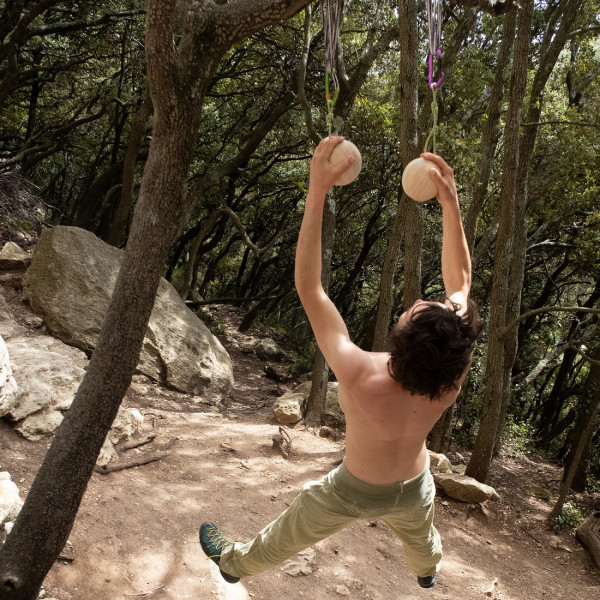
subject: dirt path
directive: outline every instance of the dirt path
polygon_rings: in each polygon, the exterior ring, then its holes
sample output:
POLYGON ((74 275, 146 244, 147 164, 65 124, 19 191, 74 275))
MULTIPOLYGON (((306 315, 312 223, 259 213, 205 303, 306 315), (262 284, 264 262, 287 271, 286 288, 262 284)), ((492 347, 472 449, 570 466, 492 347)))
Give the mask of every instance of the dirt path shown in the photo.
MULTIPOLYGON (((221 579, 216 566, 202 555, 197 538, 198 524, 208 519, 218 524, 230 538, 246 541, 284 509, 306 481, 323 476, 343 455, 343 442, 320 438, 305 430, 294 430, 290 462, 272 447, 272 436, 279 431, 271 416, 271 404, 286 385, 267 379, 263 372, 264 362, 243 351, 245 340, 233 330, 234 312, 221 316, 235 367, 236 384, 232 401, 224 408, 195 404, 191 398, 150 384, 129 393, 123 404, 139 408, 145 415, 145 432, 158 434, 153 442, 123 454, 123 460, 152 455, 166 448, 167 458, 138 467, 92 477, 63 558, 53 567, 44 585, 45 600, 208 599, 229 600, 246 599, 275 600, 280 598, 322 600, 345 596, 362 600, 416 599, 447 600, 495 599, 500 600, 590 600, 600 598, 600 575, 589 556, 570 533, 559 534, 560 550, 549 546, 555 534, 547 529, 544 521, 552 506, 526 494, 522 486, 533 482, 556 493, 561 471, 533 457, 503 455, 493 466, 490 482, 501 494, 502 502, 487 505, 484 511, 439 495, 436 501, 436 522, 444 542, 445 557, 436 588, 422 591, 408 571, 401 546, 380 521, 360 521, 317 545, 311 574, 292 576, 278 568, 230 586, 221 579)), ((26 442, 5 423, 0 422, 0 470, 9 470, 24 498, 49 443, 26 442)), ((579 505, 600 510, 600 497, 587 495, 577 499, 579 505)))

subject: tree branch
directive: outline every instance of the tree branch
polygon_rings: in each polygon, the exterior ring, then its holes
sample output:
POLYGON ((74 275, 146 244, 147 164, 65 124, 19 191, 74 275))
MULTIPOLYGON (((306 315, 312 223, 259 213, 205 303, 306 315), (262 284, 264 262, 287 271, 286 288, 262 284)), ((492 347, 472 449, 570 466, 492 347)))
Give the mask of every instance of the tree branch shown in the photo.
POLYGON ((513 10, 517 10, 521 8, 519 4, 513 0, 455 0, 453 4, 464 6, 475 7, 496 16, 506 13, 513 10))
POLYGON ((554 349, 550 352, 542 359, 538 363, 530 372, 527 376, 522 375, 518 375, 512 378, 512 383, 514 384, 519 383, 525 386, 529 386, 535 379, 549 364, 553 362, 569 347, 569 343, 564 343, 554 349))
POLYGON ((226 4, 213 6, 208 9, 209 1, 202 2, 202 10, 210 12, 210 20, 215 26, 215 38, 218 44, 224 33, 228 45, 248 36, 277 22, 290 18, 311 3, 311 0, 234 0, 226 4))
POLYGON ((574 341, 573 341, 576 335, 583 326, 588 324, 592 321, 593 317, 589 315, 589 317, 578 323, 568 341, 568 345, 570 349, 577 353, 581 356, 587 361, 594 365, 600 366, 600 360, 594 359, 589 356, 582 351, 579 347, 575 346, 574 341))
POLYGON ((312 10, 310 4, 305 8, 304 33, 304 44, 301 63, 298 73, 297 84, 297 98, 303 110, 308 134, 314 144, 316 145, 320 142, 320 137, 316 131, 312 117, 311 106, 306 97, 305 90, 306 75, 310 49, 311 41, 311 32, 312 10))
POLYGON ((521 127, 535 127, 545 125, 567 125, 583 127, 590 127, 600 129, 600 124, 596 123, 591 123, 580 121, 552 120, 554 121, 545 121, 525 123, 521 127))
POLYGON ((62 35, 69 32, 81 30, 100 25, 108 24, 115 20, 131 17, 146 13, 145 9, 132 9, 134 10, 119 11, 111 13, 105 13, 98 18, 92 21, 88 21, 84 19, 78 21, 57 23, 38 26, 29 30, 29 37, 38 36, 44 36, 52 34, 62 35))
POLYGON ((503 329, 500 335, 502 337, 506 335, 521 321, 537 314, 548 312, 564 312, 583 313, 600 314, 600 308, 574 307, 555 307, 545 306, 547 307, 542 307, 528 311, 522 314, 503 329))

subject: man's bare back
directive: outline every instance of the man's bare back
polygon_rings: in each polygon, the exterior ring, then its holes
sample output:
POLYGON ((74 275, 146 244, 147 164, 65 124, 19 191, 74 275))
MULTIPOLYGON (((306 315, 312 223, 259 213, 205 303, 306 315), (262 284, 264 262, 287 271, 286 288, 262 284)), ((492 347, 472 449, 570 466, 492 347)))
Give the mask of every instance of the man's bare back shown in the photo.
POLYGON ((346 418, 346 467, 355 477, 372 484, 386 484, 408 480, 420 474, 427 465, 426 437, 443 412, 454 403, 459 390, 454 391, 438 401, 426 397, 413 395, 403 389, 402 385, 393 379, 388 372, 389 353, 364 353, 368 358, 365 369, 352 387, 339 384, 338 399, 346 418))

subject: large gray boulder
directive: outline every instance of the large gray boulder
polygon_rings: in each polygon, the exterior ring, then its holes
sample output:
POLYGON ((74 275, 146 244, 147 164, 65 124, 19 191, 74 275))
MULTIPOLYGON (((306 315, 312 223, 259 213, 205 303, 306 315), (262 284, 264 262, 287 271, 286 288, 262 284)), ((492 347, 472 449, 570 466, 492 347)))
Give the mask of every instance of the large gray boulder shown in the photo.
MULTIPOLYGON (((30 266, 23 278, 23 291, 32 308, 43 316, 50 331, 58 338, 89 353, 93 350, 112 294, 124 252, 108 245, 89 232, 80 228, 60 226, 43 232, 35 248, 30 266)), ((228 394, 233 384, 232 364, 228 353, 197 316, 188 309, 175 290, 166 280, 161 279, 153 311, 151 316, 137 369, 153 379, 186 393, 221 397, 228 394)))
MULTIPOLYGON (((8 340, 6 344, 12 368, 12 374, 17 384, 17 391, 0 403, 0 416, 8 418, 13 421, 20 421, 37 413, 37 420, 41 413, 62 413, 68 409, 84 375, 88 359, 83 352, 49 336, 19 337, 8 340)), ((56 428, 57 424, 48 430, 39 430, 33 439, 38 439, 56 428)))
POLYGON ((499 502, 500 498, 496 490, 492 487, 479 482, 473 478, 463 475, 452 473, 435 473, 433 474, 436 485, 442 489, 446 494, 452 498, 463 502, 472 503, 480 503, 487 500, 499 502))
MULTIPOLYGON (((0 337, 0 416, 16 423, 14 428, 30 441, 37 441, 53 434, 62 421, 84 376, 88 360, 84 352, 49 336, 14 337, 6 342, 0 337)), ((137 409, 120 407, 117 415, 108 434, 97 462, 101 466, 117 458, 115 447, 119 442, 139 432, 144 418, 137 409)))
POLYGON ((14 242, 7 242, 0 251, 0 269, 12 270, 15 269, 24 269, 28 267, 32 258, 14 242))
POLYGON ((13 376, 8 349, 3 338, 0 335, 0 413, 1 415, 3 405, 11 405, 14 403, 17 392, 17 385, 13 376))

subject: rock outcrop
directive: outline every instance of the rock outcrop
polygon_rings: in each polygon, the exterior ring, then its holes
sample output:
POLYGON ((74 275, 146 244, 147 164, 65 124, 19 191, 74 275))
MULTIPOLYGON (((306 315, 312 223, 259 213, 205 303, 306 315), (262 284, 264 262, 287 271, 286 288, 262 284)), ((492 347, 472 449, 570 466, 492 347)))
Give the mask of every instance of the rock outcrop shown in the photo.
MULTIPOLYGON (((74 346, 89 354, 95 346, 116 280, 123 255, 123 251, 107 245, 88 231, 73 227, 60 226, 43 232, 35 248, 29 268, 23 277, 23 293, 33 309, 42 316, 52 334, 67 344, 74 346)), ((185 393, 196 395, 227 396, 233 384, 232 364, 228 353, 197 316, 187 308, 171 284, 162 278, 148 327, 137 370, 155 380, 185 393)))
POLYGON ((463 502, 472 503, 480 503, 488 500, 495 501, 500 501, 499 495, 493 487, 479 482, 473 478, 464 475, 443 473, 434 473, 434 478, 436 485, 442 489, 449 497, 463 502))

